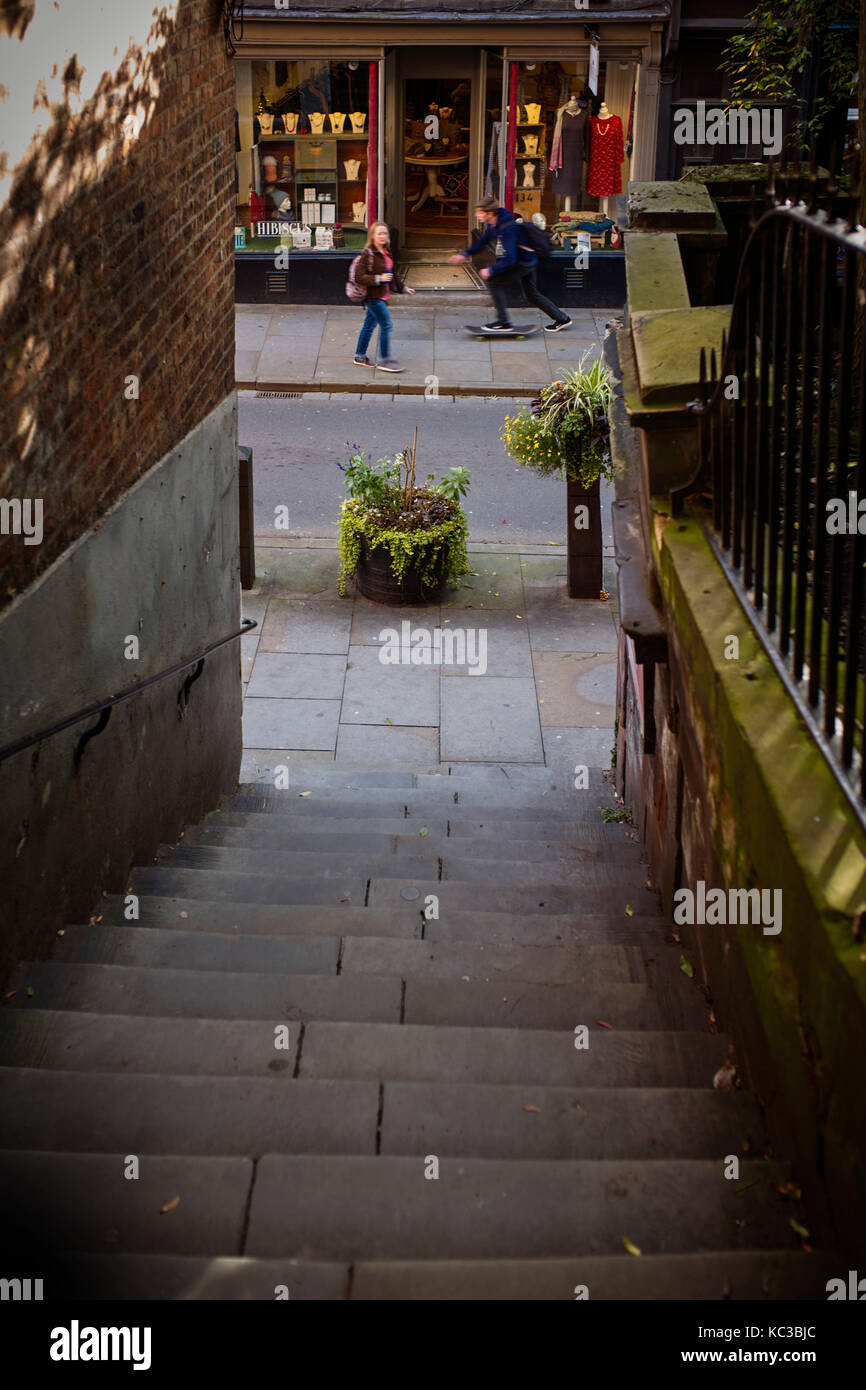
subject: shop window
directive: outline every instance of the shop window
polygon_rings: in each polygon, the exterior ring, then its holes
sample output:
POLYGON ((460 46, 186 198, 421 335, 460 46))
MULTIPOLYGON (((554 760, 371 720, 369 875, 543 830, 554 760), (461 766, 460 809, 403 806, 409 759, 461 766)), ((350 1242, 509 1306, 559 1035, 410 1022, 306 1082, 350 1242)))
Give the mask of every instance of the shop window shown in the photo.
POLYGON ((367 214, 369 155, 368 64, 304 58, 279 60, 243 60, 236 62, 236 250, 276 250, 281 246, 298 249, 360 248, 364 243, 367 214))

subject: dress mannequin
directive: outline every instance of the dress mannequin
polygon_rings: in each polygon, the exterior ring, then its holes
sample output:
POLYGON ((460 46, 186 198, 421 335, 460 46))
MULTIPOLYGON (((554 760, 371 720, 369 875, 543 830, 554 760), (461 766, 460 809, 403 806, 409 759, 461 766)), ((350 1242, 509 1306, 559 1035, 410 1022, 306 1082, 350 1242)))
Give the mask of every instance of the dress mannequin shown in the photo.
POLYGON ((572 94, 557 115, 549 166, 554 175, 553 182, 553 193, 563 197, 565 210, 570 212, 574 198, 580 201, 584 162, 588 159, 590 151, 589 133, 590 129, 587 103, 581 104, 576 94, 572 94))
POLYGON ((335 133, 342 133, 346 118, 346 113, 333 112, 329 117, 331 130, 335 133))
POLYGON ((350 113, 349 117, 352 127, 353 133, 360 133, 364 131, 366 119, 366 114, 361 112, 350 113))
POLYGON ((535 167, 533 163, 528 162, 523 165, 523 188, 535 188, 535 167))
POLYGON ((622 121, 618 116, 612 114, 606 104, 602 102, 598 115, 591 118, 591 147, 587 191, 590 195, 603 199, 603 211, 609 216, 612 196, 622 191, 621 166, 624 156, 622 121))

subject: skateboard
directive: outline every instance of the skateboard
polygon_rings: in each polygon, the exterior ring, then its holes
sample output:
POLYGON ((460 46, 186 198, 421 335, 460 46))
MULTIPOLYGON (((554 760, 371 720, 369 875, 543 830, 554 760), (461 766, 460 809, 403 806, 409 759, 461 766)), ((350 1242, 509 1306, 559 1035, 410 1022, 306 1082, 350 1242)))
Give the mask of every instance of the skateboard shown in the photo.
POLYGON ((492 332, 480 326, 465 325, 465 330, 476 337, 487 339, 501 339, 506 340, 516 338, 525 338, 536 334, 542 330, 538 325, 513 326, 509 332, 492 332))

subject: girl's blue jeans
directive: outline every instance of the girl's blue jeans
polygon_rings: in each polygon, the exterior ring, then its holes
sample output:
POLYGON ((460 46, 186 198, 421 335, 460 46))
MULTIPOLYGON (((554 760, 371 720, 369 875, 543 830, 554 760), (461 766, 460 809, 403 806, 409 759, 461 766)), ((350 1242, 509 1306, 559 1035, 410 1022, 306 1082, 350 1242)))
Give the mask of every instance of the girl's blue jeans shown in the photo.
POLYGON ((356 348, 356 355, 365 355, 375 327, 379 326, 379 360, 384 361, 390 359, 390 338, 393 325, 387 303, 383 300, 371 299, 366 300, 366 312, 356 348))

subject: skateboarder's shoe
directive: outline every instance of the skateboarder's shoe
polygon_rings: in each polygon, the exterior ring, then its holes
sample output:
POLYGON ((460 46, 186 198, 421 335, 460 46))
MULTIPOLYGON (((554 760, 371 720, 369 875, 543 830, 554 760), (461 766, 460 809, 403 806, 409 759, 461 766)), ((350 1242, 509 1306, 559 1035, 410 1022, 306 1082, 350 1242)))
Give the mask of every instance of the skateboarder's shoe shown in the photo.
POLYGON ((494 321, 483 326, 483 332, 495 333, 499 332, 504 333, 509 333, 513 331, 513 327, 510 322, 498 321, 494 321))
POLYGON ((355 365, 364 366, 371 366, 372 364, 366 355, 356 354, 355 355, 353 360, 355 365))
POLYGON ((395 373, 402 372, 403 368, 393 359, 389 358, 379 362, 377 365, 382 370, 395 373))
POLYGON ((551 333, 562 331, 571 326, 573 322, 570 317, 562 321, 556 321, 550 324, 544 326, 544 331, 551 333))

